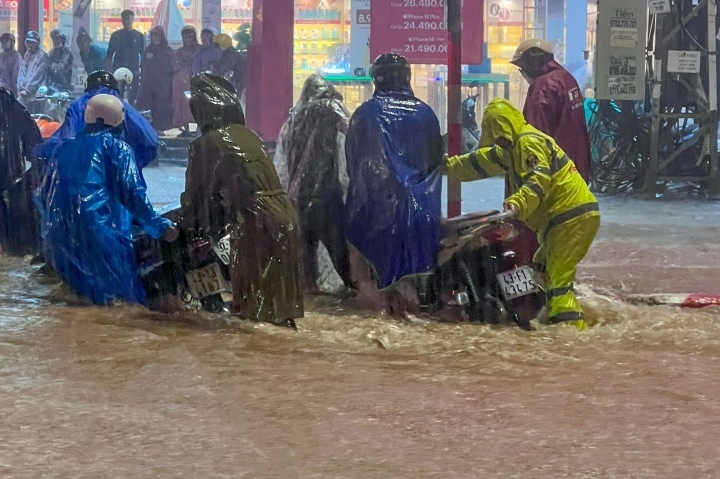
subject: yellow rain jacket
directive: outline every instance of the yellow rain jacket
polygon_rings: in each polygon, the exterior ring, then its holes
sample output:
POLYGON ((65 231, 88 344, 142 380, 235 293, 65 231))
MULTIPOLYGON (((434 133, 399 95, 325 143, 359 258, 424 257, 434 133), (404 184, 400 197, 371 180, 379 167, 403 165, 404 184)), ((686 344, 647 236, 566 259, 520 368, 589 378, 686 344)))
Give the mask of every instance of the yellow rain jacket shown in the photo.
POLYGON ((528 124, 521 112, 506 100, 496 99, 489 104, 485 111, 482 123, 482 134, 479 149, 466 155, 449 158, 446 165, 447 176, 460 181, 472 181, 493 176, 508 176, 511 194, 504 203, 515 207, 520 220, 537 233, 540 247, 535 257, 535 269, 547 280, 538 282, 545 285, 551 322, 574 321, 580 330, 585 327, 581 310, 573 290, 576 267, 587 252, 598 230, 600 213, 597 201, 573 163, 551 138, 528 124), (504 150, 495 144, 499 138, 505 138, 513 144, 511 150, 504 150))

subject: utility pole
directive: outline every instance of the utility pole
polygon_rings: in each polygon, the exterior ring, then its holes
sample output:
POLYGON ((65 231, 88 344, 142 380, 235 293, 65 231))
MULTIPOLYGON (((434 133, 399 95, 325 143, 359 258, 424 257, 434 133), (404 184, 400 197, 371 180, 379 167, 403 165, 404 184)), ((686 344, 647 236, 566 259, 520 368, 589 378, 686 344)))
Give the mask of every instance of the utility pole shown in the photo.
MULTIPOLYGON (((461 84, 462 80, 461 52, 461 12, 462 0, 446 0, 445 7, 446 26, 449 38, 448 49, 448 112, 447 116, 448 126, 448 154, 452 156, 462 154, 461 142, 462 128, 461 104, 462 98, 461 84)), ((448 206, 447 217, 452 218, 461 214, 461 203, 462 199, 460 182, 453 181, 448 178, 448 206)))

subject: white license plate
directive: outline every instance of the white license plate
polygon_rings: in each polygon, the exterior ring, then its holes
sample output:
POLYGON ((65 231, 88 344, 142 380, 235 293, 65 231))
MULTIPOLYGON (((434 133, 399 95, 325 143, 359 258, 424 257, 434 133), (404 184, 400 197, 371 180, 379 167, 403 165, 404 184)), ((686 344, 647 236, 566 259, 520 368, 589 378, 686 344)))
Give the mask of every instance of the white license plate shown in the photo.
POLYGON ((221 271, 220 266, 216 263, 212 263, 211 265, 191 271, 186 274, 186 280, 192 296, 197 299, 201 299, 205 297, 221 293, 227 291, 227 285, 221 271))
POLYGON ((505 300, 510 300, 531 294, 537 292, 538 288, 534 280, 532 268, 525 266, 520 267, 497 275, 498 282, 505 300))
POLYGON ((229 265, 230 259, 230 235, 227 235, 219 240, 218 242, 213 245, 213 249, 218 258, 226 265, 229 265))

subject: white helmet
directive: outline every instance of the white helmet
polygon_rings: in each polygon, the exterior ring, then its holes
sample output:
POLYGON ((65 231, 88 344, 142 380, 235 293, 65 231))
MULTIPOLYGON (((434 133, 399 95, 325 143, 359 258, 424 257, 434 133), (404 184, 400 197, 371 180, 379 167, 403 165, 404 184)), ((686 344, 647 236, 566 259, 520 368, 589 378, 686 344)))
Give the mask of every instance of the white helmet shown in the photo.
POLYGON ((111 127, 117 127, 123 123, 125 115, 123 103, 117 98, 111 95, 105 94, 98 94, 90 99, 85 110, 84 119, 87 125, 95 124, 99 122, 111 127))
POLYGON ((131 84, 133 80, 133 74, 128 68, 122 67, 116 70, 113 75, 115 79, 116 79, 118 83, 125 82, 128 84, 131 84))

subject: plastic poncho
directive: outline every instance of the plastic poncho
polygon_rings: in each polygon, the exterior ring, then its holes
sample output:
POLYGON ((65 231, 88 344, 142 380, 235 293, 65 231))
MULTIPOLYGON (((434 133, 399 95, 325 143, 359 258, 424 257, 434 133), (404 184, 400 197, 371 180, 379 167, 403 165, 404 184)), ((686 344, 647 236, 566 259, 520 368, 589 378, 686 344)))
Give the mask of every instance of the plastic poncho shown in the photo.
POLYGON ((54 48, 50 52, 48 58, 48 69, 47 82, 48 86, 56 89, 60 91, 72 91, 73 87, 72 82, 73 66, 74 60, 72 52, 69 47, 63 46, 54 48))
POLYGON ((406 276, 430 271, 435 267, 441 233, 441 176, 439 170, 444 154, 444 148, 438 120, 431 108, 413 96, 410 84, 401 84, 384 90, 377 89, 373 98, 359 107, 351 119, 346 142, 349 188, 346 204, 346 233, 348 240, 369 262, 376 274, 380 289, 389 286, 406 276))
MULTIPOLYGON (((124 103, 126 119, 124 125, 124 129, 121 139, 127 142, 133 150, 138 168, 142 169, 152 162, 157 155, 159 140, 157 133, 149 122, 134 108, 127 103, 124 103)), ((120 99, 119 92, 105 87, 101 87, 90 92, 86 92, 79 98, 71 103, 67 111, 65 120, 59 130, 49 139, 35 150, 36 156, 40 158, 51 158, 54 152, 64 140, 74 137, 85 129, 84 114, 87 104, 92 97, 98 94, 110 94, 120 99)))
POLYGON ((173 128, 172 84, 174 73, 172 62, 174 57, 174 53, 168 42, 162 25, 151 29, 151 34, 159 35, 161 43, 157 44, 152 43, 144 50, 141 65, 142 75, 136 103, 137 108, 141 110, 151 110, 153 117, 153 127, 161 132, 173 128))
POLYGON ((147 305, 147 299, 137 268, 130 227, 131 219, 137 221, 152 238, 161 238, 171 223, 155 213, 146 195, 144 183, 140 177, 132 151, 127 143, 117 138, 119 132, 106 127, 98 132, 91 132, 89 127, 75 138, 63 143, 49 164, 50 173, 45 196, 47 210, 44 216, 45 249, 47 258, 61 279, 95 304, 107 304, 117 300, 147 305))
POLYGON ((590 146, 589 137, 584 117, 583 93, 574 77, 555 61, 550 61, 544 67, 543 74, 532 82, 529 87, 526 101, 524 105, 523 114, 528 123, 553 138, 558 145, 566 152, 573 161, 583 178, 588 182, 590 174, 590 146))
POLYGON ((39 229, 37 213, 33 205, 32 188, 40 180, 35 177, 36 167, 26 171, 27 164, 34 161, 32 154, 33 147, 42 141, 38 127, 24 108, 19 104, 8 90, 0 89, 0 198, 5 201, 0 201, 0 245, 4 253, 19 255, 35 253, 39 246, 39 229))
POLYGON ((304 248, 305 279, 310 280, 323 291, 332 292, 351 282, 348 251, 344 231, 344 202, 347 191, 347 170, 345 158, 345 139, 350 115, 342 102, 342 95, 321 76, 313 74, 305 82, 300 99, 283 127, 279 138, 274 163, 282 184, 298 211, 304 248), (331 263, 342 281, 324 276, 321 265, 331 263))
POLYGON ((37 91, 46 81, 48 70, 48 54, 39 49, 33 56, 28 50, 23 58, 18 75, 18 82, 17 87, 18 93, 23 90, 27 92, 27 95, 18 97, 18 101, 24 105, 35 98, 37 91))
POLYGON ((261 138, 244 126, 244 116, 237 97, 228 81, 214 75, 200 74, 191 79, 191 111, 203 134, 190 144, 185 193, 181 196, 183 229, 209 234, 216 238, 225 227, 229 225, 231 252, 230 270, 234 300, 233 311, 243 318, 280 324, 303 315, 303 304, 298 261, 299 235, 297 214, 282 188, 272 163, 264 151, 261 138))
POLYGON ((0 51, 0 87, 9 90, 17 97, 17 88, 19 71, 22 61, 22 55, 14 49, 7 51, 0 51))

